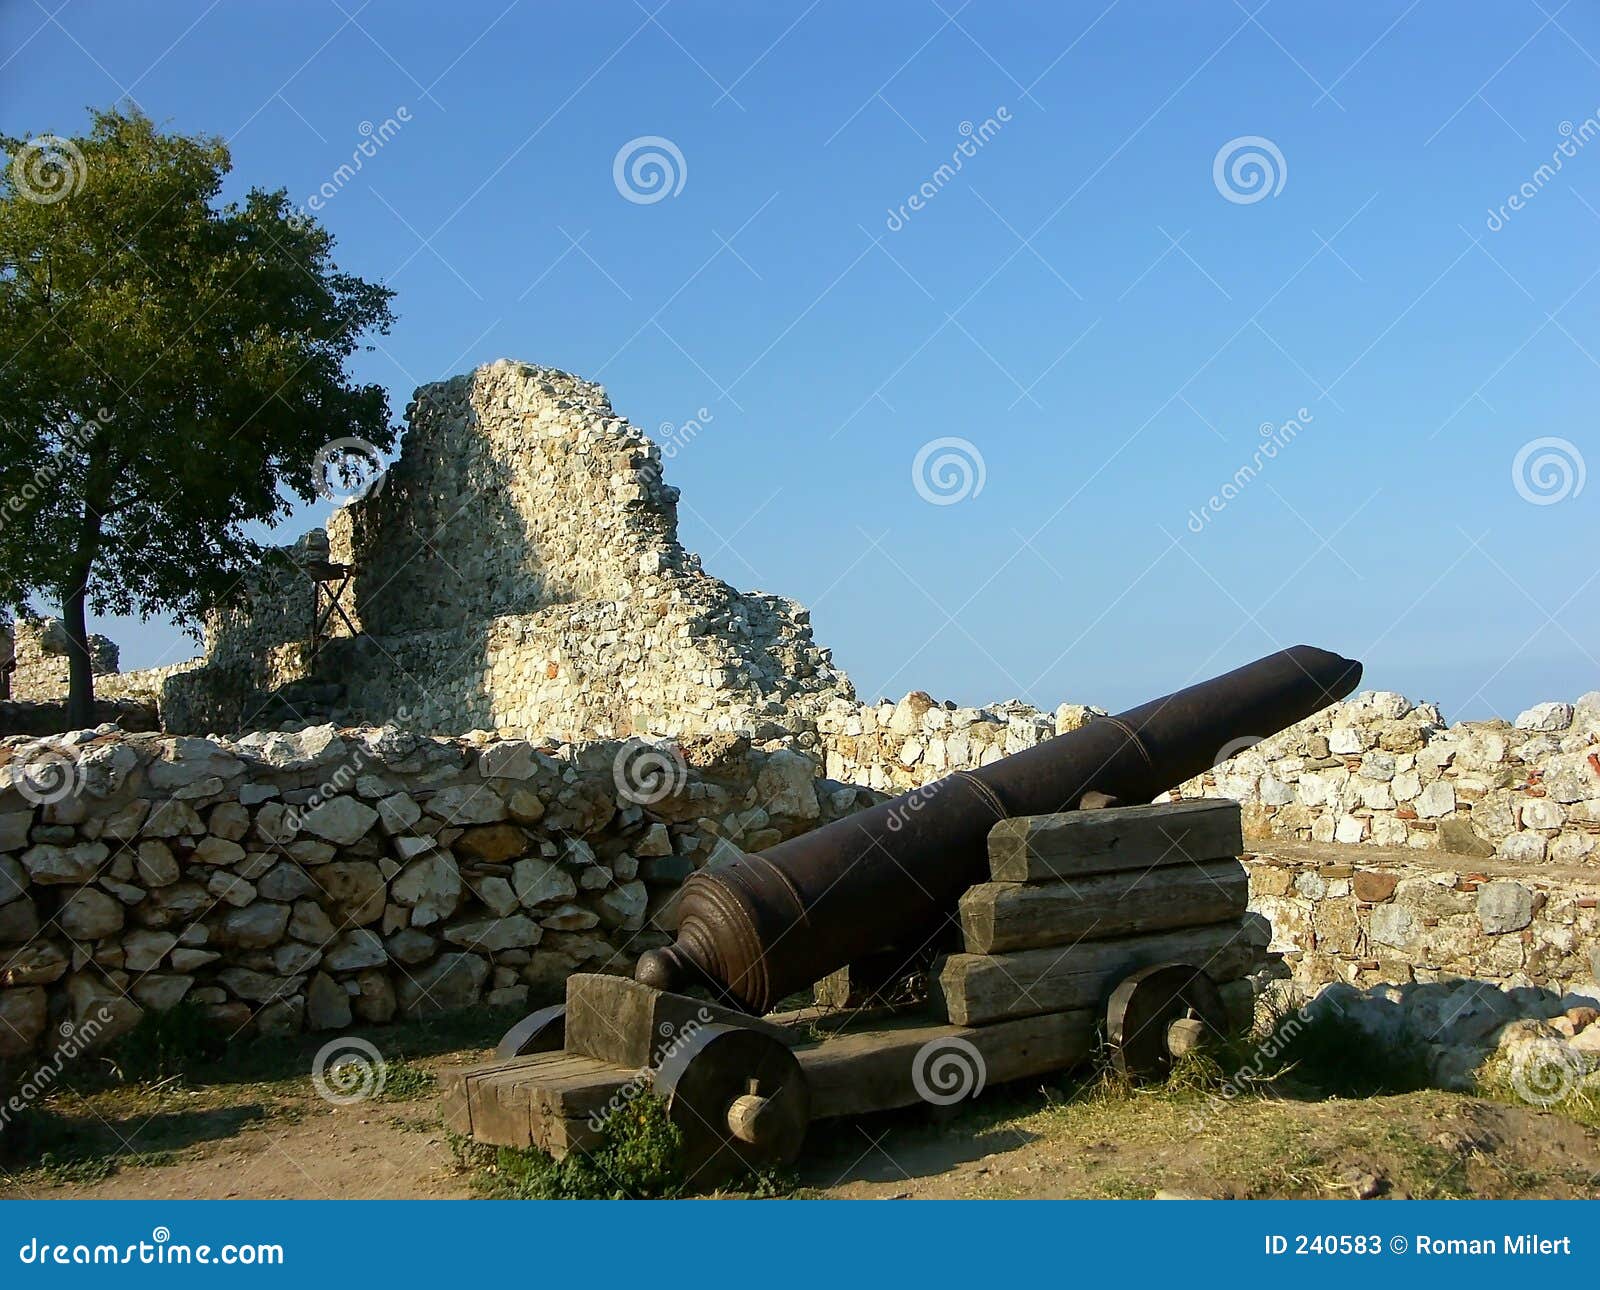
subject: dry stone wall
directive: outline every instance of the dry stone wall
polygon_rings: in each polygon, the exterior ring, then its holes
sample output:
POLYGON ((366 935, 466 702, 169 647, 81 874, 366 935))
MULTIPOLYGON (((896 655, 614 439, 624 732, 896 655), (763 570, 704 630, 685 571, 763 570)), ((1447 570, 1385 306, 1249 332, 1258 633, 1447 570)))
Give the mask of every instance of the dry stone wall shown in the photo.
POLYGON ((107 1042, 136 1024, 143 1012, 191 1001, 234 1034, 326 1030, 478 1004, 517 1007, 558 998, 571 971, 628 971, 640 951, 665 942, 677 884, 731 845, 759 849, 866 805, 872 793, 816 778, 816 763, 795 748, 720 734, 665 747, 637 740, 570 745, 431 737, 390 728, 257 733, 235 741, 127 733, 106 727, 47 739, 0 740, 0 1058, 28 1051, 60 1021, 95 1021, 96 1042, 107 1042))
MULTIPOLYGON (((1249 836, 1443 851, 1469 858, 1494 857, 1532 872, 1550 865, 1600 865, 1600 691, 1571 703, 1542 703, 1515 719, 1447 725, 1436 706, 1370 690, 1235 754, 1204 775, 1179 786, 1169 797, 1221 796, 1242 802, 1249 836)), ((987 708, 962 708, 916 691, 897 703, 858 704, 840 699, 827 708, 817 723, 828 775, 896 794, 958 770, 974 768, 1082 725, 1103 709, 1066 703, 1052 715, 1016 701, 987 708)))

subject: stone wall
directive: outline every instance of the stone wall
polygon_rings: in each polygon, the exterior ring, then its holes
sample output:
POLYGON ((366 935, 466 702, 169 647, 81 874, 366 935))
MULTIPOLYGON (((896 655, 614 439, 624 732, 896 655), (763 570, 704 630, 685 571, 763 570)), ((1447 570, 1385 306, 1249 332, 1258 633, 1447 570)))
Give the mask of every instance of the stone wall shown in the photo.
POLYGON ((1600 891, 1591 871, 1569 867, 1517 868, 1495 860, 1465 861, 1437 853, 1400 849, 1331 847, 1312 844, 1270 843, 1248 858, 1252 910, 1271 923, 1272 942, 1307 997, 1334 981, 1363 988, 1383 983, 1431 983, 1468 977, 1508 991, 1539 986, 1557 995, 1580 994, 1600 1001, 1600 891))
POLYGON ((816 763, 796 749, 722 734, 662 747, 636 740, 575 746, 428 737, 391 728, 254 734, 236 741, 130 734, 108 727, 49 739, 0 740, 0 1057, 28 1050, 57 1022, 108 1014, 101 1042, 133 1026, 143 1012, 191 1000, 234 1034, 330 1029, 479 1003, 516 1007, 558 998, 572 970, 627 971, 641 950, 665 942, 672 894, 681 880, 732 843, 755 850, 859 808, 872 794, 816 778, 816 763))
MULTIPOLYGON (((1169 797, 1222 796, 1242 802, 1250 837, 1440 850, 1470 858, 1496 857, 1533 871, 1543 864, 1600 866, 1600 691, 1570 703, 1542 703, 1509 721, 1447 724, 1433 703, 1414 704, 1396 693, 1368 691, 1243 750, 1175 790, 1169 797)), ((987 708, 961 708, 916 691, 897 703, 833 702, 817 726, 828 775, 898 794, 960 769, 971 769, 1080 726, 1102 709, 1065 703, 1052 715, 1016 701, 987 708)))

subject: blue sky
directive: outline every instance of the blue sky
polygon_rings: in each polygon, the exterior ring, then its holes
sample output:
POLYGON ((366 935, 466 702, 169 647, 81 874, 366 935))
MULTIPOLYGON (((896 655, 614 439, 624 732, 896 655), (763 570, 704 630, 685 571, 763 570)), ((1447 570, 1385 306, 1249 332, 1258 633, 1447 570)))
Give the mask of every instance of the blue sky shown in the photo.
MULTIPOLYGON (((1370 684, 1441 702, 1450 718, 1483 717, 1600 687, 1598 482, 1580 490, 1599 407, 1600 14, 1555 0, 1286 3, 735 3, 431 4, 290 0, 272 4, 0 2, 0 128, 78 133, 86 107, 128 95, 173 127, 230 139, 237 186, 281 186, 303 201, 352 156, 365 123, 410 118, 321 208, 345 268, 395 287, 400 325, 355 366, 390 389, 397 420, 415 386, 506 355, 602 381, 617 410, 648 431, 710 414, 667 467, 683 494, 682 539, 729 582, 798 597, 865 697, 923 687, 943 699, 1128 704, 1302 640, 1363 658, 1370 684), (655 202, 627 201, 613 177, 618 150, 645 135, 668 139, 682 157, 681 188, 655 202), (922 446, 951 437, 983 486, 954 503, 912 473, 922 446), (1252 149, 1268 159, 1266 191, 1230 177, 1229 156, 1252 149), (940 179, 970 129, 985 139, 940 179), (1257 472, 1229 499, 1218 493, 1249 462, 1257 472), (922 209, 893 214, 927 182, 922 209)), ((193 652, 166 624, 108 623, 129 668, 193 652)), ((282 532, 286 541, 317 520, 309 508, 282 532)))

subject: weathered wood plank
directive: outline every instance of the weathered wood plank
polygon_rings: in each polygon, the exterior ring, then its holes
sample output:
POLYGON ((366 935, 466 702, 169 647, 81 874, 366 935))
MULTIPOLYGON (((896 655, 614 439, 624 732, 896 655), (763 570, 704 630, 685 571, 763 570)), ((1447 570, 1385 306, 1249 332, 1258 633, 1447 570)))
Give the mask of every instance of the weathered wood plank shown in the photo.
POLYGON ((1069 947, 1053 947, 996 955, 954 954, 935 965, 933 992, 954 1025, 978 1025, 1007 1018, 1087 1008, 1098 1010, 1123 976, 1140 967, 1169 960, 1182 961, 1206 969, 1218 982, 1239 978, 1256 965, 1265 950, 1253 925, 1234 922, 1103 941, 1084 941, 1069 947))
POLYGON ((594 1112, 603 1109, 622 1087, 638 1077, 636 1072, 567 1052, 551 1052, 484 1064, 444 1074, 441 1091, 445 1122, 452 1130, 491 1145, 541 1148, 559 1156, 569 1150, 594 1146, 600 1138, 588 1121, 594 1112))
POLYGON ((1064 947, 1090 935, 1098 939, 1215 923, 1243 916, 1248 902, 1248 874, 1237 858, 1199 863, 1188 862, 1040 884, 987 883, 969 888, 960 899, 959 910, 965 950, 976 955, 1056 945, 1064 947))
POLYGON ((574 974, 567 979, 567 1012, 565 1022, 566 1051, 632 1069, 656 1066, 662 1050, 687 1029, 712 1024, 733 1024, 765 1030, 787 1043, 790 1034, 765 1022, 700 999, 662 991, 624 977, 601 974, 574 974))
POLYGON ((1239 804, 1221 798, 1012 818, 997 822, 987 837, 991 876, 997 882, 1046 881, 1167 864, 1236 857, 1244 850, 1239 804))
POLYGON ((1071 1067, 1088 1058, 1094 1043, 1094 1016, 1086 1010, 1025 1018, 980 1028, 930 1024, 926 1021, 831 1037, 822 1043, 795 1050, 810 1085, 813 1120, 862 1114, 925 1102, 924 1090, 948 1093, 952 1088, 942 1077, 972 1077, 972 1052, 977 1052, 985 1087, 1071 1067))

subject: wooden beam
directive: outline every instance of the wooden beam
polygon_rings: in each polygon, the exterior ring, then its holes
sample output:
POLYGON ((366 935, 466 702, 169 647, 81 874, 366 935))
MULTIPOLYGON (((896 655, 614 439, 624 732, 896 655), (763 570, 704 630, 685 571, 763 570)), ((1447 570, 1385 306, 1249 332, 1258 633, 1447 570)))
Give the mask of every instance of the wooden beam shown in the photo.
POLYGON ((1176 863, 1236 857, 1244 850, 1239 804, 1220 798, 1011 818, 997 822, 987 837, 991 876, 995 882, 1048 881, 1176 863))
POLYGON ((925 1022, 837 1036, 795 1051, 810 1085, 813 1120, 864 1114, 929 1101, 926 1092, 943 1095, 966 1085, 943 1081, 972 1078, 981 1071, 982 1088, 1062 1070, 1081 1063, 1093 1051, 1095 1026, 1093 1016, 1086 1010, 1031 1017, 980 1028, 966 1028, 925 1022))
POLYGON ((969 888, 958 903, 965 950, 975 955, 1057 945, 1069 945, 1089 936, 1099 939, 1215 923, 1242 917, 1248 904, 1248 873, 1237 859, 1182 863, 1039 884, 987 883, 969 888))
POLYGON ((1084 941, 1074 946, 1044 948, 997 955, 955 954, 937 964, 932 989, 954 1025, 977 1025, 1009 1018, 1079 1009, 1101 1010, 1115 985, 1136 968, 1167 961, 1181 961, 1205 969, 1218 983, 1239 978, 1255 967, 1265 952, 1254 929, 1237 921, 1106 941, 1084 941))
POLYGON ((703 1000, 662 991, 624 977, 605 974, 581 973, 567 977, 565 1041, 567 1051, 633 1070, 657 1066, 663 1050, 686 1032, 711 1024, 731 1024, 765 1031, 784 1042, 793 1043, 792 1033, 770 1023, 703 1000))

